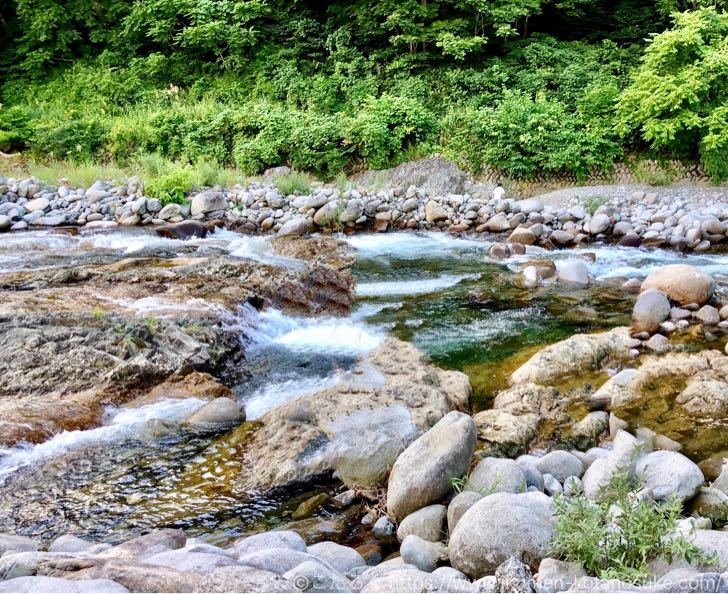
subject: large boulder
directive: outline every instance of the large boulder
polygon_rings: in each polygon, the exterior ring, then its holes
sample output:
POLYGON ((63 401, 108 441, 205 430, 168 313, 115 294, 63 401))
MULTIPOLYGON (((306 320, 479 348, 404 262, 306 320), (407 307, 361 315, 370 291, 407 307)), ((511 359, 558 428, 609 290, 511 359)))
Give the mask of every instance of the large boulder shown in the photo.
POLYGON ((27 552, 38 551, 40 544, 40 542, 34 539, 18 535, 8 534, 0 534, 0 557, 9 552, 27 552))
POLYGON ((649 290, 642 293, 638 298, 633 309, 632 316, 632 330, 636 333, 645 332, 652 334, 660 329, 660 324, 666 320, 670 314, 670 304, 665 294, 658 290, 649 290))
POLYGON ((559 283, 577 288, 581 287, 585 287, 589 284, 590 280, 588 268, 586 262, 581 259, 573 259, 560 263, 557 269, 557 278, 559 283))
POLYGON ((624 361, 629 358, 630 338, 627 328, 616 328, 608 332, 593 334, 576 335, 547 347, 539 351, 513 373, 510 378, 511 384, 533 383, 543 385, 553 384, 557 379, 599 369, 607 360, 624 361))
POLYGON ((663 292, 672 300, 681 305, 696 303, 703 306, 712 296, 714 291, 714 280, 712 276, 690 265, 682 264, 674 264, 661 267, 647 276, 641 287, 641 293, 651 289, 657 289, 663 292))
POLYGON ((147 564, 138 560, 118 559, 103 559, 96 557, 87 557, 72 559, 55 559, 46 561, 39 566, 37 574, 76 580, 111 580, 120 584, 132 592, 194 592, 203 577, 199 573, 179 570, 169 567, 147 564))
POLYGON ((438 504, 427 506, 408 515, 399 525, 397 531, 397 537, 402 542, 408 535, 412 534, 428 541, 435 542, 443 540, 446 535, 445 529, 448 510, 444 505, 438 504))
POLYGON ((686 500, 695 496, 704 482, 704 475, 698 466, 680 453, 669 451, 654 451, 640 458, 637 462, 635 471, 638 476, 643 478, 646 487, 650 489, 654 499, 659 501, 667 499, 673 496, 686 500))
POLYGON ((473 454, 477 439, 475 423, 469 415, 455 411, 444 416, 434 427, 415 441, 397 458, 389 477, 387 497, 387 512, 397 523, 411 513, 431 504, 440 502, 452 489, 451 481, 460 477, 466 472, 473 454))
POLYGON ((428 222, 436 222, 445 220, 449 217, 447 211, 441 204, 434 200, 431 200, 426 203, 425 208, 425 217, 428 222))
MULTIPOLYGON (((364 356, 357 366, 337 383, 268 412, 257 421, 261 424, 247 439, 238 486, 245 489, 268 489, 336 472, 340 479, 350 486, 370 486, 381 484, 400 453, 417 438, 450 411, 467 409, 470 390, 468 377, 458 372, 441 370, 429 364, 427 357, 412 345, 390 338, 377 349, 364 356)), ((250 431, 249 427, 241 426, 236 439, 250 431)))
POLYGON ((190 213, 192 216, 203 215, 210 212, 226 210, 229 206, 227 201, 222 193, 209 191, 198 194, 192 198, 190 208, 190 213))
POLYGON ((467 176, 453 162, 440 157, 431 157, 402 164, 395 168, 381 171, 368 171, 355 178, 357 185, 361 187, 381 186, 383 180, 385 187, 392 188, 407 188, 413 185, 430 196, 441 196, 449 194, 462 194, 467 176))
POLYGON ((242 566, 219 567, 202 578, 195 591, 199 593, 230 593, 253 592, 278 593, 289 593, 300 592, 300 589, 295 586, 294 582, 271 572, 242 566))
POLYGON ((285 573, 283 578, 304 592, 311 593, 347 593, 352 592, 351 584, 345 575, 339 571, 326 566, 316 561, 306 561, 285 573))
POLYGON ((174 529, 163 529, 151 531, 147 534, 134 538, 101 553, 99 557, 115 559, 134 559, 151 556, 159 553, 166 552, 182 548, 186 542, 186 538, 185 534, 182 530, 174 529))
POLYGON ((634 476, 636 457, 640 447, 640 442, 634 436, 620 429, 614 438, 612 450, 605 456, 595 459, 583 475, 582 484, 585 495, 592 499, 596 499, 603 488, 608 485, 615 473, 625 471, 634 476))
POLYGON ((281 236, 294 235, 304 235, 310 231, 312 226, 308 219, 304 217, 295 217, 282 225, 278 231, 277 235, 281 236))
POLYGON ((347 573, 356 567, 365 566, 366 562, 359 552, 352 548, 328 541, 317 543, 308 547, 307 552, 312 555, 325 561, 338 571, 343 573, 347 573))
POLYGON ((603 213, 599 213, 594 215, 589 222, 588 230, 590 234, 595 235, 601 234, 608 230, 611 225, 611 220, 609 216, 603 213))
POLYGON ((144 559, 144 563, 168 567, 179 570, 197 573, 205 575, 210 573, 220 567, 238 565, 234 560, 227 556, 204 553, 198 553, 179 550, 155 554, 144 559))
POLYGON ((220 397, 215 399, 204 405, 186 418, 184 422, 190 425, 205 426, 239 424, 245 422, 245 409, 241 404, 232 398, 224 397, 220 397))
POLYGON ((124 586, 113 581, 105 579, 98 579, 77 581, 61 578, 42 576, 26 576, 0 582, 0 593, 9 593, 13 594, 50 592, 57 593, 89 593, 94 594, 123 593, 130 592, 124 586))
POLYGON ((339 210, 339 202, 335 200, 328 202, 316 211, 313 218, 315 224, 319 226, 323 227, 337 223, 337 214, 339 210))
POLYGON ((522 469, 513 459, 488 457, 479 462, 472 471, 464 488, 468 491, 478 492, 484 495, 499 492, 519 493, 526 490, 526 478, 522 469))
POLYGON ((547 495, 538 492, 516 493, 496 493, 483 498, 472 506, 460 519, 450 539, 449 553, 452 566, 468 575, 471 579, 478 579, 493 572, 501 564, 511 557, 515 557, 530 567, 533 571, 537 570, 542 559, 546 557, 553 537, 554 523, 552 501, 547 495))
POLYGON ((233 543, 232 548, 235 557, 238 558, 246 554, 265 549, 274 548, 286 548, 301 552, 307 552, 307 547, 305 541, 298 533, 291 530, 276 530, 255 534, 251 536, 243 538, 233 543))

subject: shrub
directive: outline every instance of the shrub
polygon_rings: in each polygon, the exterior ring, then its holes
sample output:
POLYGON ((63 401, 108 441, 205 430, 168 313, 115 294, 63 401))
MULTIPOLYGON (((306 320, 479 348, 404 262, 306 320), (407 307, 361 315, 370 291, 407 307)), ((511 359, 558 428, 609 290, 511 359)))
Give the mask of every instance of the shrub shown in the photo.
POLYGON ((343 126, 346 119, 344 116, 323 116, 315 114, 311 114, 301 118, 296 118, 296 122, 291 133, 289 152, 291 165, 295 168, 313 172, 326 179, 332 178, 335 174, 346 166, 349 159, 348 150, 345 144, 343 126))
POLYGON ((618 144, 601 130, 594 130, 585 125, 578 116, 568 112, 563 104, 541 98, 534 100, 526 96, 511 94, 494 108, 452 110, 442 124, 441 143, 446 154, 477 172, 485 165, 494 166, 510 176, 528 178, 542 172, 548 174, 574 173, 581 179, 594 170, 605 170, 611 167, 621 150, 618 144))
POLYGON ((644 160, 640 160, 631 168, 635 179, 638 183, 644 183, 653 186, 667 186, 674 182, 676 175, 677 175, 673 168, 668 165, 659 165, 659 163, 650 163, 644 160))
POLYGON ((151 179, 146 183, 145 188, 146 194, 151 197, 160 199, 163 204, 174 203, 182 204, 186 202, 185 194, 200 185, 199 177, 191 166, 184 166, 173 170, 163 175, 151 179))
POLYGON ((717 181, 728 176, 728 168, 725 164, 728 150, 726 114, 728 63, 725 58, 725 40, 728 33, 728 15, 711 7, 674 14, 672 28, 652 38, 645 50, 640 67, 634 73, 631 83, 623 92, 618 103, 617 129, 626 137, 638 137, 649 143, 652 148, 691 158, 700 154, 704 167, 717 181))
POLYGON ((588 213, 593 216, 599 207, 604 205, 608 203, 607 197, 601 196, 588 196, 582 200, 583 206, 588 213))
POLYGON ((385 94, 379 98, 369 97, 351 122, 348 137, 352 145, 354 155, 364 162, 371 168, 384 168, 391 164, 392 160, 410 146, 422 141, 435 132, 436 124, 434 116, 418 101, 404 97, 393 96, 385 94))
POLYGON ((293 171, 286 175, 277 176, 274 180, 274 184, 284 197, 298 192, 300 194, 308 194, 310 191, 310 182, 308 176, 305 175, 298 172, 293 171))
POLYGON ((30 114, 27 109, 19 106, 6 107, 0 104, 0 151, 7 152, 26 149, 32 139, 33 133, 33 127, 30 114))
POLYGON ((285 162, 286 148, 289 144, 291 133, 291 116, 287 109, 271 104, 261 103, 250 106, 241 112, 237 123, 239 132, 233 146, 233 159, 237 166, 247 173, 254 174, 260 173, 267 167, 280 165, 285 162))
POLYGON ((581 493, 568 497, 558 495, 553 499, 557 518, 552 546, 555 554, 563 556, 566 560, 582 564, 588 573, 603 579, 617 579, 634 583, 642 582, 650 576, 648 564, 653 559, 664 559, 670 562, 683 559, 688 562, 715 563, 715 557, 705 557, 697 546, 691 544, 687 538, 674 532, 682 509, 682 502, 676 498, 660 503, 638 497, 637 492, 642 484, 634 484, 626 471, 615 474, 594 502, 581 493))
POLYGON ((107 130, 99 120, 73 116, 66 121, 40 124, 36 129, 33 151, 36 155, 49 157, 55 159, 90 160, 98 156, 105 140, 107 130))

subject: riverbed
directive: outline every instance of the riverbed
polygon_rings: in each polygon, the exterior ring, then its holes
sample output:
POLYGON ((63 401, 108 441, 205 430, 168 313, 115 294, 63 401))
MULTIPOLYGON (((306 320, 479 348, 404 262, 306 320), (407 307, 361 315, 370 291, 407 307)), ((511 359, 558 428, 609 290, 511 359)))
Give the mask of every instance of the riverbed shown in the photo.
MULTIPOLYGON (((628 324, 634 295, 621 288, 626 278, 641 278, 662 264, 686 262, 713 274, 725 290, 728 254, 693 254, 685 256, 671 251, 625 248, 596 244, 581 248, 550 251, 528 247, 526 254, 499 261, 488 256, 489 240, 452 237, 444 233, 393 233, 384 235, 363 234, 340 238, 355 250, 356 305, 348 317, 297 317, 272 308, 261 312, 242 304, 220 316, 224 323, 240 329, 240 339, 246 343, 245 375, 233 387, 236 397, 244 404, 250 428, 269 410, 336 382, 341 372, 351 368, 359 355, 374 350, 389 334, 413 343, 441 366, 466 372, 473 386, 472 411, 487 409, 496 391, 505 386, 508 374, 537 348, 575 334, 628 324), (572 258, 584 258, 593 280, 590 287, 577 290, 547 283, 536 289, 520 289, 511 282, 521 263, 535 258, 556 260, 556 264, 572 258)), ((190 399, 163 401, 131 410, 108 407, 100 428, 62 433, 39 445, 22 444, 0 451, 0 531, 50 538, 69 530, 95 540, 120 541, 140 531, 163 526, 181 527, 220 543, 247 532, 289 523, 291 513, 300 502, 331 485, 308 485, 297 490, 265 494, 235 492, 227 487, 237 470, 236 451, 245 445, 239 431, 233 439, 229 431, 189 432, 178 424, 199 402, 190 399)), ((4 236, 0 248, 0 273, 106 264, 130 257, 219 254, 295 268, 297 261, 274 254, 267 239, 218 230, 208 238, 183 241, 157 237, 151 230, 35 231, 4 236)), ((356 523, 341 514, 325 512, 295 525, 313 538, 356 543, 361 536, 356 523)), ((174 303, 161 297, 114 304, 148 319, 183 316, 186 308, 214 310, 220 306, 200 299, 174 303)), ((716 338, 716 347, 722 348, 724 339, 716 338)))

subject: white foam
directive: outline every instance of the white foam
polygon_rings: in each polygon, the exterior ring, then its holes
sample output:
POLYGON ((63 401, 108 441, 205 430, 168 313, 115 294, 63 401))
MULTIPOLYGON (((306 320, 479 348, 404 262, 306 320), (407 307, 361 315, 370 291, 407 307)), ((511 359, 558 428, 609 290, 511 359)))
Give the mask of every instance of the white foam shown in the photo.
POLYGON ((76 237, 68 235, 46 231, 31 231, 16 234, 10 233, 4 234, 0 247, 0 253, 6 253, 17 252, 20 254, 27 254, 30 252, 46 252, 56 250, 66 250, 72 248, 77 245, 78 241, 76 237))
POLYGON ((270 410, 277 408, 286 403, 297 399, 337 383, 339 379, 332 375, 323 378, 319 377, 306 378, 266 384, 254 392, 245 402, 246 418, 250 420, 258 419, 270 410))
POLYGON ((480 274, 466 274, 464 275, 442 275, 434 278, 417 280, 403 281, 387 281, 357 284, 356 293, 358 297, 368 297, 402 295, 416 295, 434 293, 454 286, 465 280, 473 280, 479 278, 480 274))
POLYGON ((198 298, 187 299, 182 301, 173 300, 168 298, 153 296, 146 297, 130 301, 126 301, 107 298, 100 296, 98 297, 114 303, 125 308, 133 310, 136 314, 144 316, 153 315, 157 317, 172 317, 181 314, 185 314, 205 312, 213 313, 219 315, 223 313, 224 308, 220 305, 198 298))
POLYGON ((158 402, 138 408, 109 410, 105 416, 108 420, 104 426, 88 430, 65 431, 40 444, 34 445, 23 445, 3 450, 0 454, 0 476, 10 474, 21 467, 53 457, 83 446, 90 445, 115 444, 124 440, 144 437, 149 422, 153 420, 180 421, 205 404, 205 400, 194 398, 186 399, 163 399, 158 402))
POLYGON ((401 302, 373 303, 369 302, 363 302, 358 304, 356 310, 352 312, 351 319, 356 321, 365 320, 374 316, 384 311, 401 309, 404 304, 401 302))
POLYGON ((415 333, 412 339, 413 343, 431 353, 446 353, 458 348, 469 347, 480 344, 490 347, 492 341, 509 337, 517 334, 518 328, 533 325, 536 319, 543 314, 536 308, 528 307, 522 309, 494 312, 489 313, 479 318, 460 324, 450 322, 446 324, 436 324, 415 333))
POLYGON ((336 318, 332 317, 308 318, 287 316, 277 309, 269 309, 262 312, 258 312, 248 307, 243 309, 248 317, 246 332, 255 346, 280 345, 297 352, 308 351, 319 354, 346 355, 354 355, 374 350, 382 343, 384 336, 375 329, 351 318, 336 318))
POLYGON ((146 233, 112 232, 110 233, 104 233, 94 234, 86 238, 82 243, 96 249, 101 249, 119 251, 126 255, 148 251, 152 251, 164 249, 173 249, 180 246, 185 242, 181 240, 161 237, 152 233, 146 233))
POLYGON ((446 256, 451 252, 461 250, 487 250, 492 242, 458 238, 445 233, 430 232, 426 233, 419 233, 399 232, 401 233, 377 234, 361 234, 340 237, 357 250, 360 257, 369 258, 386 255, 402 259, 416 259, 424 257, 439 257, 446 256))

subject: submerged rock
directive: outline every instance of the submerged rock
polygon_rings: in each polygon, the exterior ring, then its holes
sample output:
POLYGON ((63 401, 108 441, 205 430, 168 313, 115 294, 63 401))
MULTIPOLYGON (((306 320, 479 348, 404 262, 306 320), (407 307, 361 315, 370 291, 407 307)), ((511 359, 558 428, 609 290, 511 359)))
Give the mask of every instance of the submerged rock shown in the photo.
POLYGON ((560 378, 597 369, 610 360, 624 361, 629 359, 630 337, 626 328, 617 328, 608 332, 594 334, 576 335, 547 347, 538 352, 512 374, 510 378, 511 384, 533 383, 543 385, 552 384, 560 378))
POLYGON ((626 370, 610 379, 591 396, 592 400, 599 403, 606 403, 614 414, 628 422, 631 427, 646 427, 682 445, 685 454, 699 461, 717 451, 728 449, 728 357, 715 350, 697 353, 672 353, 659 357, 647 357, 637 369, 626 370))

